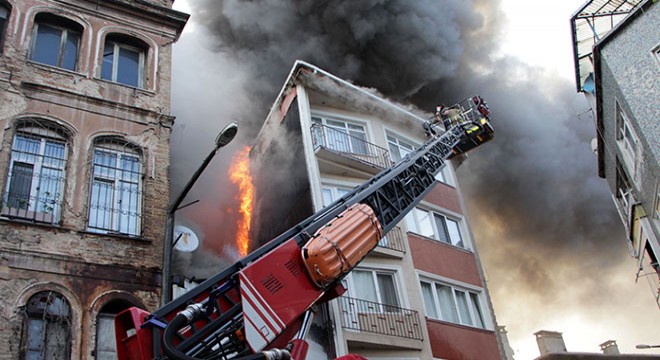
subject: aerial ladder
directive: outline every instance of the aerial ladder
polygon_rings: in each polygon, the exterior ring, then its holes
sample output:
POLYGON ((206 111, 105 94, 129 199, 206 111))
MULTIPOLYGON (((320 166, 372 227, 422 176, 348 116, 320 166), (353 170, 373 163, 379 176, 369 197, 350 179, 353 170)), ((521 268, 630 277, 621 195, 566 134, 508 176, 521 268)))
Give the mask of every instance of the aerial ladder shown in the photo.
POLYGON ((319 211, 188 292, 151 313, 137 308, 130 308, 116 315, 115 326, 118 360, 178 359, 305 360, 308 346, 305 339, 317 306, 340 296, 344 291, 341 281, 378 243, 392 228, 432 190, 436 176, 446 164, 446 160, 462 154, 493 138, 490 111, 481 97, 475 96, 455 105, 461 112, 461 121, 453 124, 443 132, 434 130, 439 125, 429 119, 423 128, 433 130, 429 140, 392 167, 384 170, 330 205, 319 211))

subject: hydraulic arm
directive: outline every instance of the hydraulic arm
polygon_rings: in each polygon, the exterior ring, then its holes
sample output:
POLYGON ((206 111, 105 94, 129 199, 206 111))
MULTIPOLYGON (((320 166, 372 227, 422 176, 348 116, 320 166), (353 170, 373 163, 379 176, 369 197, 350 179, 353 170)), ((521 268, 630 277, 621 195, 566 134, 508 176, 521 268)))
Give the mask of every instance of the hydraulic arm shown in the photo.
POLYGON ((297 360, 303 360, 306 352, 296 347, 296 341, 304 341, 304 333, 311 307, 341 295, 341 281, 378 243, 435 185, 435 177, 444 166, 447 159, 467 151, 492 138, 493 133, 487 109, 480 97, 474 97, 461 107, 464 120, 432 138, 393 167, 383 171, 333 203, 295 226, 182 296, 151 313, 132 308, 117 315, 115 322, 119 359, 160 359, 166 356, 172 359, 286 359, 292 357, 297 360))

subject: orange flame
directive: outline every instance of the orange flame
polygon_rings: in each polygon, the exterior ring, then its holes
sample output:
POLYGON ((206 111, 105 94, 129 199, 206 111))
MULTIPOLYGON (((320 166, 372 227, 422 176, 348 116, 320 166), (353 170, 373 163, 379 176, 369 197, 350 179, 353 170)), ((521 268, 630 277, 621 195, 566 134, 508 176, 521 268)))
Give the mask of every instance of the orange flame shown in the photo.
POLYGON ((249 159, 248 155, 251 148, 246 147, 234 156, 233 162, 229 170, 229 177, 232 183, 238 186, 239 190, 235 197, 240 203, 239 213, 240 213, 237 225, 236 243, 238 251, 241 257, 247 256, 249 247, 249 234, 251 222, 254 193, 254 187, 252 183, 252 177, 250 172, 249 159))

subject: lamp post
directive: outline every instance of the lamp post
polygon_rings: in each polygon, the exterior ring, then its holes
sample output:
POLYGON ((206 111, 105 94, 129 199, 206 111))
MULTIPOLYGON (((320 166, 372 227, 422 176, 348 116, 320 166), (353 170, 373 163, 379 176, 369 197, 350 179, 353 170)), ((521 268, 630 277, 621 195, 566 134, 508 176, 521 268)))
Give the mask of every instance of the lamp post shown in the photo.
POLYGON ((637 347, 635 348, 640 349, 645 349, 656 348, 660 348, 660 345, 651 345, 643 344, 639 344, 635 346, 637 347))
POLYGON ((192 176, 182 191, 168 209, 166 227, 166 235, 164 247, 164 258, 163 258, 161 303, 164 304, 172 300, 171 277, 171 268, 175 214, 182 202, 202 173, 216 154, 218 150, 231 142, 236 135, 238 130, 238 123, 232 122, 220 131, 215 140, 215 146, 210 152, 199 167, 192 176))

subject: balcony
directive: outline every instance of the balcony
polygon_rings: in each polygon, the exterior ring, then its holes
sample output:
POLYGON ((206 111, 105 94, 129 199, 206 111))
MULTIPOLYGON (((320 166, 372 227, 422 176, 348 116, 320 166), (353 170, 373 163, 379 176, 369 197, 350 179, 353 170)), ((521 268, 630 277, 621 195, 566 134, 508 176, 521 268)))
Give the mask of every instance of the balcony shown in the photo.
POLYGON ((325 125, 314 123, 311 128, 314 149, 320 158, 331 161, 349 168, 354 168, 371 173, 376 173, 390 166, 391 162, 388 150, 369 142, 359 137, 352 136, 347 133, 325 125))
MULTIPOLYGON (((417 311, 348 297, 342 296, 339 302, 341 317, 341 324, 343 329, 382 335, 388 335, 393 337, 414 340, 423 340, 420 317, 417 311)), ((382 342, 382 338, 378 337, 378 342, 382 342)))
POLYGON ((403 253, 405 253, 404 232, 399 226, 395 226, 388 232, 386 236, 379 241, 378 246, 382 248, 393 250, 403 253))

